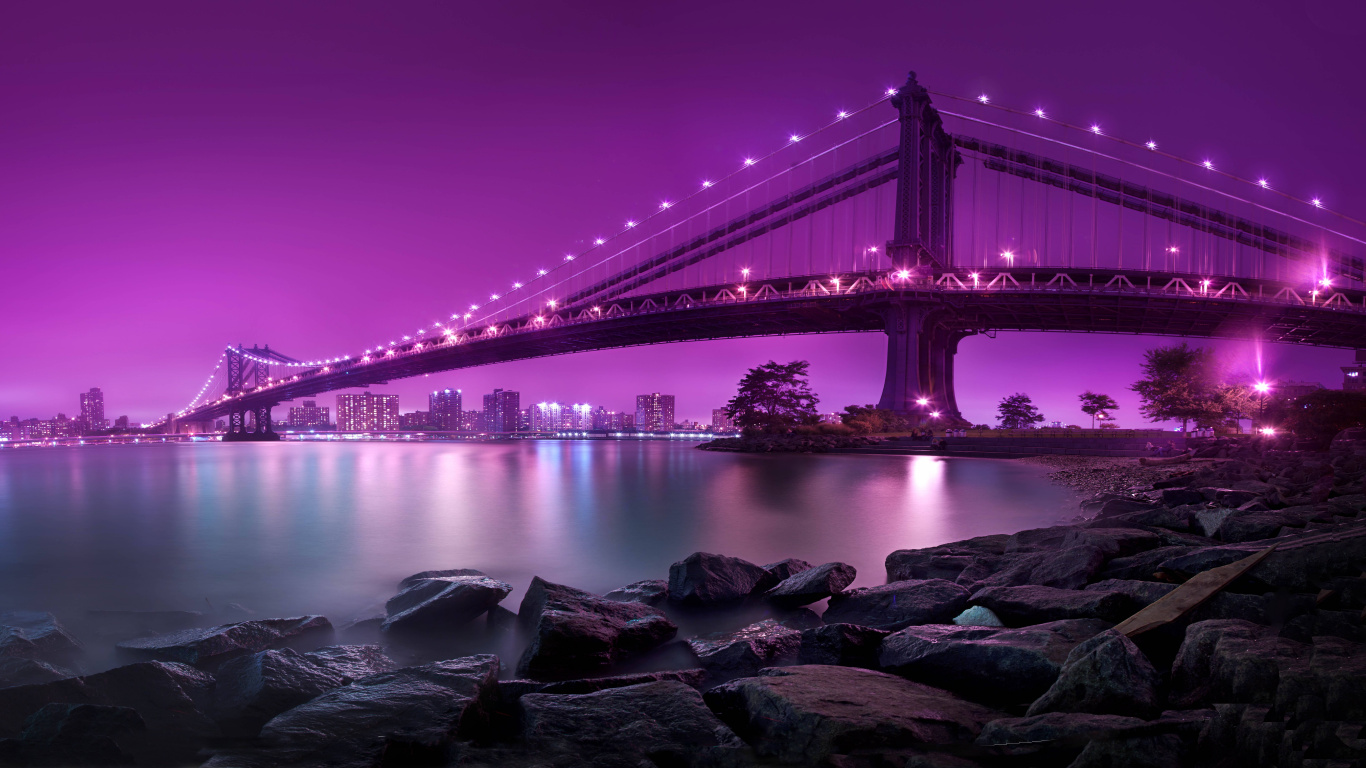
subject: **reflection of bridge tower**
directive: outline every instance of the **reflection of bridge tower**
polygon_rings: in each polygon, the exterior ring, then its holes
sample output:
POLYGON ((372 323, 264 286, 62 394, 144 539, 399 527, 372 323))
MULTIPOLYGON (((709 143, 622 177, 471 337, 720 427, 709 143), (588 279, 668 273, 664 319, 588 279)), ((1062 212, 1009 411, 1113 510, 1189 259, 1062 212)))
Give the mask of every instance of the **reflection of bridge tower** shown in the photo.
MULTIPOLYGON (((271 381, 270 362, 297 362, 272 350, 268 346, 247 348, 240 346, 227 349, 227 394, 231 396, 247 393, 266 386, 271 381)), ((273 430, 271 410, 279 402, 247 407, 234 407, 229 413, 224 441, 275 441, 281 439, 273 430)))
MULTIPOLYGON (((954 176, 961 159, 930 100, 928 91, 917 82, 913 71, 891 101, 901 115, 894 239, 886 245, 894 271, 928 272, 953 266, 952 234, 953 230, 952 201, 954 176)), ((884 312, 889 343, 886 377, 879 407, 914 416, 919 422, 930 421, 930 413, 940 413, 942 424, 961 420, 953 389, 953 362, 959 340, 968 334, 941 326, 944 310, 914 300, 894 301, 884 312)))

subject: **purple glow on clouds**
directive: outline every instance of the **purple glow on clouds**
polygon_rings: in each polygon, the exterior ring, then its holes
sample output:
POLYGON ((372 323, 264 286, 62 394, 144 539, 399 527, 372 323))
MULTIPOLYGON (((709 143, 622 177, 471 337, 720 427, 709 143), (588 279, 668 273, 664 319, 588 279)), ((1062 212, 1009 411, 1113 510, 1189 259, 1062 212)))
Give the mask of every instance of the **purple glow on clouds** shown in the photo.
MULTIPOLYGON (((1366 22, 1360 8, 1254 5, 1237 14, 1180 3, 1146 4, 1140 13, 1095 4, 1052 16, 1012 2, 958 9, 890 3, 832 15, 827 4, 759 3, 613 4, 584 9, 460 5, 27 3, 0 15, 0 340, 0 417, 75 413, 78 391, 102 386, 110 414, 145 419, 182 407, 199 388, 225 343, 267 343, 297 357, 335 355, 446 317, 667 200, 846 107, 868 101, 914 68, 930 87, 1082 120, 1137 140, 1161 135, 1163 149, 1255 175, 1358 216, 1366 211, 1366 160, 1355 151, 1366 114, 1366 91, 1348 35, 1366 22)), ((460 386, 471 401, 496 386, 521 390, 526 403, 551 398, 629 409, 639 391, 675 392, 681 418, 704 418, 727 398, 745 368, 770 359, 809 358, 823 410, 876 400, 882 384, 884 337, 873 334, 683 344, 522 362, 394 383, 405 411, 424 406, 430 388, 460 386)), ((1125 389, 1150 338, 1003 334, 962 342, 957 374, 959 401, 969 419, 985 421, 1001 395, 1029 391, 1048 417, 1079 422, 1075 393, 1090 387, 1117 396, 1121 426, 1137 426, 1136 402, 1125 389)), ((1315 380, 1338 387, 1347 352, 1267 346, 1265 377, 1315 380)), ((1221 343, 1230 354, 1255 369, 1251 344, 1221 343)))

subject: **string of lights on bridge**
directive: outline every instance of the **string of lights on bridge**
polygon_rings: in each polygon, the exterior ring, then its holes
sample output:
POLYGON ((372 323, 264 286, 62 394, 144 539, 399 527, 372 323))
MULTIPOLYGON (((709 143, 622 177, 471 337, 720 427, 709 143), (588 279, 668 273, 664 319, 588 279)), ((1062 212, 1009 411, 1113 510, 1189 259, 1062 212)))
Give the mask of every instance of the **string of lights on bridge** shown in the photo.
MULTIPOLYGON (((783 144, 764 154, 745 156, 737 168, 714 179, 703 180, 698 189, 674 199, 664 199, 653 212, 638 218, 628 218, 621 229, 613 233, 593 238, 590 245, 577 253, 566 254, 563 260, 548 269, 541 268, 524 281, 513 281, 510 291, 491 294, 485 303, 471 303, 466 311, 452 313, 449 319, 469 327, 477 325, 494 313, 488 306, 509 299, 514 292, 530 289, 533 285, 628 233, 637 227, 667 213, 673 207, 707 193, 719 184, 751 169, 803 140, 817 135, 882 104, 898 94, 898 88, 887 88, 879 98, 859 109, 838 111, 831 121, 806 133, 791 133, 783 144), (482 309, 486 310, 478 318, 473 314, 482 309)), ((1231 180, 1274 193, 1288 200, 1315 208, 1347 221, 1366 226, 1363 222, 1327 207, 1320 197, 1300 198, 1273 187, 1267 178, 1248 179, 1215 167, 1212 160, 1194 161, 1159 149, 1155 140, 1136 142, 1108 133, 1097 123, 1086 126, 1074 124, 1051 116, 1041 107, 1028 111, 1000 105, 984 93, 974 98, 930 90, 931 95, 963 102, 974 103, 1017 116, 1037 118, 1067 129, 1090 134, 1131 148, 1145 150, 1179 163, 1219 174, 1231 180)), ((414 348, 420 350, 423 346, 422 339, 429 332, 438 329, 447 337, 455 335, 455 330, 438 321, 429 328, 421 328, 397 340, 381 343, 359 355, 348 355, 305 361, 270 360, 228 347, 232 352, 259 364, 304 369, 316 369, 356 359, 368 362, 372 355, 384 357, 393 356, 401 342, 418 341, 414 348)), ((210 388, 225 357, 221 356, 213 372, 194 399, 180 414, 190 411, 210 388)), ((546 306, 553 311, 558 307, 555 299, 549 299, 546 306)), ((1004 250, 1002 256, 1009 260, 1015 254, 1004 250)), ((749 277, 747 268, 742 277, 749 277)))

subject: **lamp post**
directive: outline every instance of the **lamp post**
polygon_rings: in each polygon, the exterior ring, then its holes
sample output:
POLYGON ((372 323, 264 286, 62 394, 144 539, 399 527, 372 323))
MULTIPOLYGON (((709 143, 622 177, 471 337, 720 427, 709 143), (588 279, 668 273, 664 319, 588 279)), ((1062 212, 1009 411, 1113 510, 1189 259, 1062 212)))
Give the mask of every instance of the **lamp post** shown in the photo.
POLYGON ((1259 405, 1258 412, 1257 423, 1253 430, 1254 434, 1259 434, 1263 422, 1265 402, 1271 388, 1269 383, 1262 381, 1258 381, 1253 386, 1254 390, 1259 395, 1258 399, 1259 405))

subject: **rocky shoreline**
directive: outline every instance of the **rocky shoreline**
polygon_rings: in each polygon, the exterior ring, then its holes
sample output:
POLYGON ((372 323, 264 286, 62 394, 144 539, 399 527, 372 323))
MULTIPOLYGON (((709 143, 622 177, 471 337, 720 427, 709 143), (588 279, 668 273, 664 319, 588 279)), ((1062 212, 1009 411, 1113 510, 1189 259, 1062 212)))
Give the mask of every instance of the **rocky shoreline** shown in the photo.
POLYGON ((1133 464, 1067 462, 1060 479, 1097 492, 1082 504, 1086 516, 1075 523, 889 553, 885 585, 849 589, 857 574, 847 564, 788 560, 764 565, 698 552, 668 568, 668 578, 630 584, 601 596, 534 578, 514 612, 500 604, 515 587, 472 569, 429 571, 402 580, 381 614, 335 626, 323 616, 246 620, 202 628, 190 612, 106 616, 124 666, 81 675, 86 647, 48 613, 0 613, 0 765, 293 766, 779 766, 966 768, 973 766, 1358 766, 1366 764, 1366 576, 1366 449, 1347 445, 1330 454, 1281 453, 1241 444, 1210 460, 1145 474, 1125 471, 1133 464), (1195 600, 1158 600, 1191 593, 1216 568, 1247 561, 1261 556, 1242 576, 1195 600), (1139 633, 1127 619, 1175 602, 1184 607, 1139 633))

